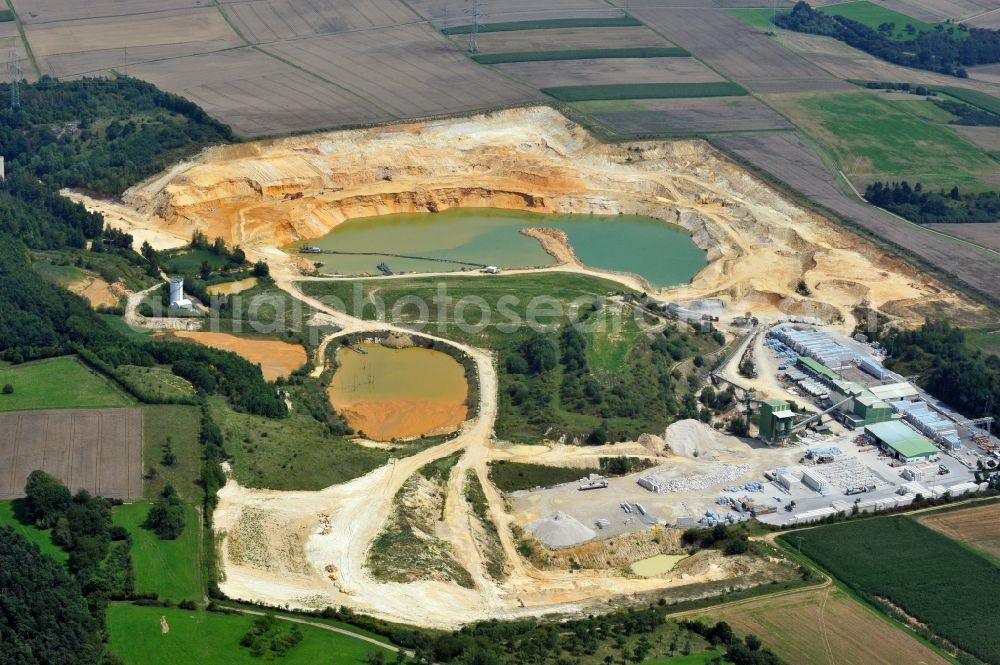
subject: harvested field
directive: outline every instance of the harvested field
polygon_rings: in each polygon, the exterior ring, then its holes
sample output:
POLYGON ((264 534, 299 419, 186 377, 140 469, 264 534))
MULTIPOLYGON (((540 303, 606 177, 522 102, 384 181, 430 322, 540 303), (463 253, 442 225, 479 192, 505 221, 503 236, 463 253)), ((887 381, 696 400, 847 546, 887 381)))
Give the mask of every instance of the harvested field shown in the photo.
POLYGON ((612 58, 580 60, 509 63, 496 65, 497 69, 508 75, 519 79, 539 88, 582 85, 594 85, 632 83, 685 83, 720 82, 725 80, 696 59, 688 57, 612 58))
POLYGON ((965 22, 969 26, 974 27, 992 29, 1000 29, 1000 12, 998 9, 994 9, 986 13, 981 14, 965 22))
POLYGON ((655 134, 681 132, 708 132, 745 131, 792 128, 791 124, 784 118, 754 98, 748 97, 721 97, 717 98, 701 98, 646 100, 639 102, 647 110, 627 111, 592 112, 593 117, 617 132, 631 134, 655 134))
POLYGON ((306 3, 293 0, 264 0, 234 1, 224 1, 222 9, 237 30, 250 42, 256 44, 333 33, 380 28, 414 22, 420 19, 399 0, 368 0, 362 3, 340 2, 306 3))
POLYGON ((163 89, 186 97, 199 104, 209 113, 232 126, 234 131, 242 135, 263 135, 324 128, 344 124, 371 122, 389 119, 389 114, 374 107, 365 99, 252 48, 241 48, 227 51, 143 64, 130 67, 130 74, 153 83, 163 89))
POLYGON ((202 4, 201 0, 90 0, 84 3, 70 2, 63 0, 13 0, 13 7, 24 24, 44 23, 94 17, 121 16, 132 14, 147 14, 173 10, 197 8, 202 4))
POLYGON ((782 660, 799 665, 900 665, 904 664, 943 665, 950 662, 910 635, 891 625, 842 591, 832 587, 793 593, 775 598, 757 600, 715 610, 706 610, 703 615, 714 621, 726 621, 740 634, 757 634, 782 660))
MULTIPOLYGON (((969 70, 969 74, 970 78, 996 84, 1000 84, 1000 64, 989 65, 973 68, 969 70)), ((1000 17, 1000 12, 996 12, 996 16, 1000 17)))
MULTIPOLYGON (((555 49, 614 48, 657 47, 670 45, 663 37, 646 27, 607 27, 603 28, 566 28, 483 33, 477 39, 481 52, 485 54, 513 52, 542 51, 555 49)), ((461 36, 454 36, 453 40, 465 46, 466 40, 461 36)))
POLYGON ((234 352, 242 356, 252 363, 260 365, 265 379, 272 382, 280 377, 286 377, 293 371, 304 365, 307 359, 305 349, 300 345, 272 339, 243 337, 217 332, 203 332, 175 331, 170 334, 178 338, 191 340, 211 347, 234 352))
MULTIPOLYGON (((490 23, 517 21, 558 19, 567 17, 584 18, 620 18, 622 11, 601 0, 546 0, 543 6, 531 0, 506 0, 502 3, 495 3, 483 9, 484 14, 483 23, 490 23)), ((464 0, 415 0, 409 3, 417 13, 426 18, 430 19, 433 24, 441 28, 465 24, 469 22, 468 16, 464 13, 468 8, 468 2, 464 0)))
POLYGON ((968 224, 930 224, 926 227, 938 230, 949 235, 957 236, 1000 252, 1000 223, 970 223, 968 224))
POLYGON ((131 500, 142 498, 142 411, 138 409, 81 409, 0 413, 0 499, 22 498, 24 485, 32 470, 41 469, 59 478, 73 491, 84 489, 95 495, 131 500))
POLYGON ((979 15, 996 7, 995 0, 905 0, 906 5, 940 17, 944 19, 950 18, 960 20, 979 15))
POLYGON ((943 272, 996 300, 1000 299, 1000 288, 993 277, 997 270, 997 260, 975 249, 938 236, 929 231, 918 232, 918 227, 898 221, 856 197, 842 193, 816 153, 795 134, 773 134, 754 136, 723 137, 716 140, 716 144, 775 178, 787 183, 790 187, 879 237, 900 247, 943 272))
POLYGON ((740 82, 756 80, 797 79, 809 81, 826 80, 831 82, 832 78, 821 69, 803 58, 786 50, 764 34, 748 29, 747 25, 723 9, 699 9, 652 6, 636 8, 635 13, 637 17, 678 45, 687 49, 713 69, 728 77, 740 82))
POLYGON ((984 506, 964 509, 935 514, 919 518, 921 523, 951 538, 983 551, 1000 562, 1000 503, 984 506))
POLYGON ((206 7, 192 10, 123 16, 114 16, 82 20, 28 24, 24 30, 44 72, 61 76, 80 73, 108 67, 123 67, 125 59, 124 48, 130 49, 129 60, 133 62, 166 57, 175 57, 238 46, 243 43, 215 8, 206 7))
POLYGON ((538 93, 473 63, 442 36, 423 23, 375 31, 323 36, 271 45, 268 50, 296 66, 336 82, 384 113, 400 118, 457 112, 523 102, 539 98, 538 93))
POLYGON ((687 51, 678 47, 639 47, 635 48, 603 48, 560 50, 515 52, 506 53, 480 54, 471 56, 473 60, 481 64, 495 64, 571 60, 588 60, 618 58, 658 58, 685 57, 689 55, 687 51))

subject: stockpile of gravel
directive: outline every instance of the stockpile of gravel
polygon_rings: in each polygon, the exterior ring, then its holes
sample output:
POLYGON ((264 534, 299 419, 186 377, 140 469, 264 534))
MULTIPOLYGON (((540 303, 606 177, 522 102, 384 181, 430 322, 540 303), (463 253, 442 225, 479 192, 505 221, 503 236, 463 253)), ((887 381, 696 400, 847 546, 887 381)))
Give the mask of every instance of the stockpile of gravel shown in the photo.
POLYGON ((559 511, 545 517, 526 524, 526 530, 531 533, 548 547, 554 549, 572 546, 590 540, 597 535, 594 531, 573 517, 563 512, 559 511))

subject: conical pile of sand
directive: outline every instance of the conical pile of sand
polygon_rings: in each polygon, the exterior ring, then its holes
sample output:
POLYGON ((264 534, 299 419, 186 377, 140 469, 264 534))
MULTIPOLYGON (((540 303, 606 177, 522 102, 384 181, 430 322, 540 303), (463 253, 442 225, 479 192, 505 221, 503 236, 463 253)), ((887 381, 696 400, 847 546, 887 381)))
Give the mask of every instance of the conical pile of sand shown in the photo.
POLYGON ((552 549, 572 546, 589 540, 597 536, 594 531, 566 513, 559 511, 548 516, 528 523, 525 528, 547 546, 552 549))
POLYGON ((668 427, 665 434, 666 444, 675 455, 706 460, 716 459, 718 452, 728 452, 733 446, 733 441, 704 423, 693 419, 686 419, 675 422, 668 427))

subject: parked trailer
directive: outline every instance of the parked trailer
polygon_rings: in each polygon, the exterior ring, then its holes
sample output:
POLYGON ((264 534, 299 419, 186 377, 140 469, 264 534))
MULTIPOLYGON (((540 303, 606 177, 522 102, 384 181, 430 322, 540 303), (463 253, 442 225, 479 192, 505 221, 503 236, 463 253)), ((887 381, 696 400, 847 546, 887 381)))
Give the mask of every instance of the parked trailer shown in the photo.
POLYGON ((580 485, 578 489, 581 491, 591 490, 604 488, 608 488, 608 480, 602 479, 588 482, 580 485))

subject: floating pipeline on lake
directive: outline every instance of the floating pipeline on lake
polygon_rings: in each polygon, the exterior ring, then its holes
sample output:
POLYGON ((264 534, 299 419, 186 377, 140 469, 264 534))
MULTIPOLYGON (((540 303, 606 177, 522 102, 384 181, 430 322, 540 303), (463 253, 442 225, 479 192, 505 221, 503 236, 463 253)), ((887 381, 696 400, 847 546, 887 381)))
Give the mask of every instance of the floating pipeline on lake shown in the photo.
POLYGON ((521 234, 522 229, 533 227, 555 228, 566 232, 575 255, 590 268, 636 274, 658 288, 688 283, 707 263, 706 254, 694 244, 686 230, 658 219, 631 215, 553 215, 488 208, 454 208, 436 213, 407 213, 352 219, 339 225, 322 238, 291 246, 288 250, 323 255, 323 271, 346 275, 370 275, 379 261, 389 264, 394 272, 424 272, 493 266, 504 268, 543 267, 553 265, 554 260, 536 239, 521 234))

